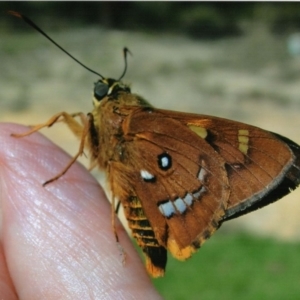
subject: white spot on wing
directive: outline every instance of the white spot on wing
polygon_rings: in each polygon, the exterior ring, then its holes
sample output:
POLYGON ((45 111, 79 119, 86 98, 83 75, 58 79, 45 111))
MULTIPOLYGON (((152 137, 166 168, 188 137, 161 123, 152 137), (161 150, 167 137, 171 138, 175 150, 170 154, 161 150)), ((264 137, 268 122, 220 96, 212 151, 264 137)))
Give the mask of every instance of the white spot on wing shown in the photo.
POLYGON ((163 168, 167 168, 169 165, 169 158, 165 156, 161 158, 161 165, 163 168))
POLYGON ((186 205, 182 199, 181 198, 177 198, 174 202, 174 204, 177 210, 181 213, 185 212, 187 207, 186 206, 186 205))
POLYGON ((170 201, 163 203, 158 206, 159 209, 163 216, 164 216, 168 218, 171 217, 174 213, 175 215, 175 209, 171 201, 170 201))
POLYGON ((150 173, 149 172, 145 170, 141 170, 140 172, 141 176, 144 180, 150 180, 154 179, 155 176, 150 173))
POLYGON ((184 198, 183 201, 189 206, 191 206, 193 202, 193 196, 192 195, 188 193, 184 198))
POLYGON ((200 190, 198 192, 194 193, 193 192, 193 196, 197 199, 200 199, 201 195, 205 192, 206 192, 206 189, 203 185, 200 190))
POLYGON ((205 169, 204 168, 200 168, 200 170, 198 174, 198 179, 202 182, 204 182, 205 177, 207 173, 205 169))

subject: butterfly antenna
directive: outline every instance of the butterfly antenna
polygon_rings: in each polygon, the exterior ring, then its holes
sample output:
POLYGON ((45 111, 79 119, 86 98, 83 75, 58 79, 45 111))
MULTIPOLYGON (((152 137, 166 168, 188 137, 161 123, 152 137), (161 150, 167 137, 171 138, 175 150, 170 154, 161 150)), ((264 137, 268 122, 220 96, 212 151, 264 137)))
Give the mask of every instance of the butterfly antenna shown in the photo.
POLYGON ((100 78, 104 79, 104 76, 103 76, 97 72, 91 69, 82 63, 68 52, 58 44, 49 36, 41 29, 31 20, 27 17, 22 14, 19 13, 14 11, 8 11, 9 14, 14 16, 20 18, 25 21, 25 22, 36 30, 49 40, 61 50, 79 64, 86 69, 91 72, 99 76, 100 76, 100 78))
POLYGON ((127 53, 131 54, 132 56, 132 54, 129 50, 129 49, 125 47, 123 48, 124 60, 125 64, 124 69, 122 74, 118 80, 119 81, 123 78, 126 73, 128 64, 127 61, 127 53))

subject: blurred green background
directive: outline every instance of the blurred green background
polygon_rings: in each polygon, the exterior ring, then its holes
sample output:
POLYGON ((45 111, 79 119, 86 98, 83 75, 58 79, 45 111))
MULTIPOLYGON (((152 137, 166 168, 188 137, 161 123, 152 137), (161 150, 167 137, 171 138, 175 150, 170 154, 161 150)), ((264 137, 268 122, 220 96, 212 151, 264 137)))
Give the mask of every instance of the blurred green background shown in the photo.
MULTIPOLYGON (((66 26, 70 22, 74 22, 72 26, 94 25, 114 29, 147 31, 158 32, 172 32, 178 34, 185 34, 195 38, 205 38, 209 39, 227 37, 245 33, 241 23, 247 21, 263 22, 268 25, 273 33, 279 34, 299 28, 300 24, 299 15, 300 11, 298 3, 265 3, 203 2, 157 2, 155 3, 147 2, 68 2, 11 2, 1 3, 2 11, 16 9, 45 24, 46 21, 52 24, 52 28, 58 28, 62 26, 66 26)), ((3 24, 9 24, 9 26, 23 28, 13 21, 1 18, 3 24)))
MULTIPOLYGON (((92 107, 92 87, 96 77, 80 67, 21 20, 8 15, 6 10, 16 10, 30 17, 57 42, 85 64, 107 77, 119 77, 123 69, 122 47, 127 46, 134 55, 128 58, 129 66, 124 81, 132 84, 132 91, 141 95, 157 107, 219 116, 244 122, 277 132, 300 143, 300 3, 256 3, 122 2, 0 2, 0 63, 1 67, 0 80, 0 121, 28 124, 40 123, 59 111, 75 112, 79 111, 88 112, 92 107)), ((239 219, 226 223, 187 263, 177 262, 170 258, 165 278, 153 281, 165 299, 300 299, 300 234, 299 230, 300 192, 295 191, 277 203, 239 219)), ((76 153, 78 142, 64 126, 58 125, 42 132, 72 154, 76 153)), ((83 157, 82 163, 87 164, 83 157)))

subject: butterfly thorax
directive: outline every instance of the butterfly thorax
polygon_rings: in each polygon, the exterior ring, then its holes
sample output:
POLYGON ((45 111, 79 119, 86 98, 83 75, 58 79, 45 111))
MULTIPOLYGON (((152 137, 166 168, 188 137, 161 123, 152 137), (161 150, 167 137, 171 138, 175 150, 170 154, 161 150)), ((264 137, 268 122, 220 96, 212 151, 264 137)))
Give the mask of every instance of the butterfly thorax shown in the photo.
POLYGON ((93 120, 93 126, 90 139, 91 141, 95 140, 92 147, 92 159, 97 160, 101 167, 105 169, 109 161, 119 161, 124 159, 122 146, 125 138, 122 126, 125 120, 138 109, 141 107, 151 107, 149 103, 138 95, 132 94, 129 86, 119 81, 112 79, 102 79, 95 83, 93 105, 94 103, 94 108, 92 112, 93 120), (101 145, 106 145, 106 147, 101 147, 101 145), (95 138, 91 136, 95 134, 95 138))

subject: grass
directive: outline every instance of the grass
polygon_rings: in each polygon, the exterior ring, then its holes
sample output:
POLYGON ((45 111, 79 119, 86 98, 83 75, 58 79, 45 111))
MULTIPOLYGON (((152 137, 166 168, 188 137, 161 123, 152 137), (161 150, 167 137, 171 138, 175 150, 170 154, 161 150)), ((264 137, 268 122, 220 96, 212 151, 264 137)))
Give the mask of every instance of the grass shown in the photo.
POLYGON ((300 291, 300 258, 299 260, 300 247, 300 243, 289 243, 281 242, 271 239, 265 239, 242 234, 215 236, 197 252, 192 258, 185 262, 179 262, 170 257, 167 267, 167 272, 165 278, 152 280, 164 299, 170 299, 174 300, 179 299, 191 300, 196 299, 207 300, 220 299, 224 300, 229 299, 240 299, 244 300, 251 299, 270 299, 274 300, 278 299, 299 299, 300 291))

